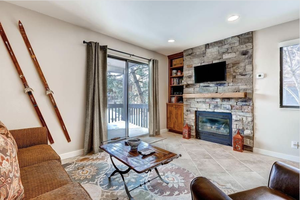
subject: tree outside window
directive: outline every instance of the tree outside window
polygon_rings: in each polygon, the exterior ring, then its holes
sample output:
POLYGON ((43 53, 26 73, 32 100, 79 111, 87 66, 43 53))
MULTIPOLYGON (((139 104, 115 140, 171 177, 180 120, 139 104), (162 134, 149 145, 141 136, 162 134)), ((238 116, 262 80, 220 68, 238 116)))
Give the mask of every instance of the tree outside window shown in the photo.
POLYGON ((300 44, 295 44, 297 45, 293 45, 282 47, 280 49, 280 55, 281 53, 280 60, 280 95, 280 107, 299 108, 300 80, 300 44))

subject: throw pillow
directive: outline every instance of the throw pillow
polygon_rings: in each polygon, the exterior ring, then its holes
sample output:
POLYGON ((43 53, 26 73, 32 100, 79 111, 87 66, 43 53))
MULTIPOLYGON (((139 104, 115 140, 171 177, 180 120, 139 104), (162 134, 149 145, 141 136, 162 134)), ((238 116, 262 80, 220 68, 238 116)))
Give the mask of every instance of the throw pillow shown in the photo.
POLYGON ((0 199, 17 200, 23 199, 24 195, 24 189, 21 181, 20 174, 20 170, 18 162, 16 144, 14 139, 9 132, 5 126, 1 123, 0 126, 0 187, 0 199))
POLYGON ((4 124, 0 121, 0 134, 6 136, 10 141, 11 139, 11 141, 15 147, 18 152, 18 147, 15 140, 12 135, 4 124))

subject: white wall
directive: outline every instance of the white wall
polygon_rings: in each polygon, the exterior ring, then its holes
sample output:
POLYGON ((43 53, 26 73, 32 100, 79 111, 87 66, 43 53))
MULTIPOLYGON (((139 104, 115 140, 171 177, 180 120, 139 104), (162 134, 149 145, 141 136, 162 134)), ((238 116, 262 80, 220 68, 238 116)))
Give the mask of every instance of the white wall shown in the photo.
POLYGON ((291 141, 299 141, 299 109, 288 109, 279 107, 279 82, 280 84, 279 73, 280 68, 279 61, 279 43, 299 38, 299 20, 286 23, 260 30, 254 32, 254 75, 260 72, 265 73, 266 77, 263 79, 258 79, 254 78, 254 105, 255 133, 254 150, 261 153, 287 158, 293 160, 299 160, 299 150, 291 148, 291 141))
MULTIPOLYGON (((80 150, 83 146, 85 109, 86 46, 82 44, 82 40, 91 41, 97 41, 101 44, 106 45, 113 48, 149 58, 159 59, 160 104, 161 129, 166 129, 166 106, 168 90, 167 83, 167 57, 163 55, 129 44, 107 36, 73 25, 26 9, 4 2, 0 2, 0 19, 17 58, 29 84, 34 90, 35 97, 47 123, 55 142, 52 146, 59 154, 80 150), (64 136, 50 102, 48 98, 45 94, 43 86, 32 62, 18 29, 18 20, 22 21, 50 87, 55 92, 54 96, 70 135, 72 142, 68 143, 64 136)), ((0 44, 0 120, 7 125, 8 129, 15 129, 40 126, 40 123, 27 96, 23 91, 23 86, 4 45, 1 39, 0 44)))

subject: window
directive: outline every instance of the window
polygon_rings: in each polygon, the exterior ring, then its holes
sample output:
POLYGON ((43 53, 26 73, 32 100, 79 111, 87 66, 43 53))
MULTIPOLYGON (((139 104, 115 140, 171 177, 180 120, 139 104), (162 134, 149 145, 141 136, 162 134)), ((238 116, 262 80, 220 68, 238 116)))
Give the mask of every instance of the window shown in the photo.
POLYGON ((280 48, 280 107, 283 108, 299 108, 299 104, 300 82, 300 44, 295 44, 293 45, 285 46, 280 48))

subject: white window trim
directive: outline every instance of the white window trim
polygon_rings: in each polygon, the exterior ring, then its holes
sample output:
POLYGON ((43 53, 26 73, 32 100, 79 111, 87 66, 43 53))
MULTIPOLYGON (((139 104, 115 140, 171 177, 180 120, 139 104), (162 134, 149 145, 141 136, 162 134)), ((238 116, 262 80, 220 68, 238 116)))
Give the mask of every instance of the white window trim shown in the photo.
POLYGON ((278 47, 283 47, 290 46, 298 44, 300 44, 300 38, 297 39, 286 41, 279 43, 278 47))

